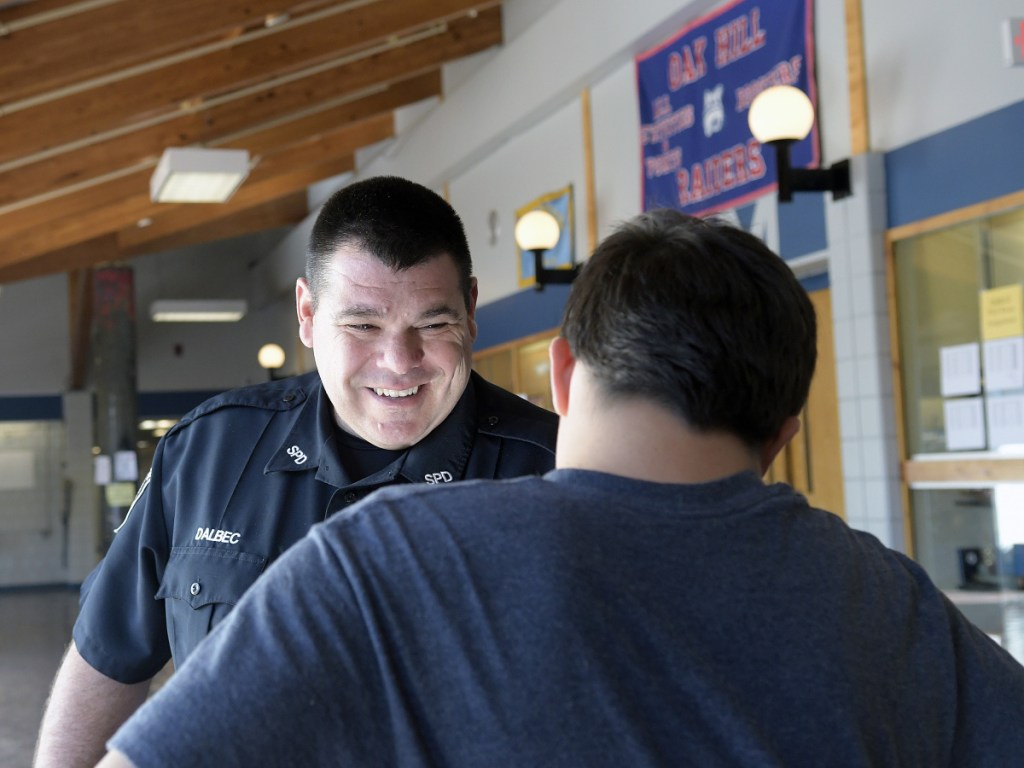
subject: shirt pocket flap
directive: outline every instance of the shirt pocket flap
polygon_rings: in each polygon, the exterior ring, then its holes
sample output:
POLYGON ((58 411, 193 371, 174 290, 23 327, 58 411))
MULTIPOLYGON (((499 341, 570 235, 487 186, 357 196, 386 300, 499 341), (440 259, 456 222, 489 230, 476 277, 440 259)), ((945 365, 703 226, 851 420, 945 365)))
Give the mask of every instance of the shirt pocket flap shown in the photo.
POLYGON ((224 603, 234 605, 262 572, 267 558, 255 554, 210 547, 173 547, 159 590, 156 595, 157 599, 174 598, 187 601, 194 610, 210 604, 224 603))

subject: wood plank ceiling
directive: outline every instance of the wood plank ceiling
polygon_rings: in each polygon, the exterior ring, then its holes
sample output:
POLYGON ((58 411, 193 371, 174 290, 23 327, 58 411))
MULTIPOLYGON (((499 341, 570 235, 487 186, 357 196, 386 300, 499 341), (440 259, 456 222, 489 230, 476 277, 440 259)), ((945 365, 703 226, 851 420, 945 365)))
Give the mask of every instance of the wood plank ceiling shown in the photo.
POLYGON ((297 222, 307 214, 305 190, 310 184, 354 169, 355 150, 394 136, 394 109, 441 93, 440 65, 502 43, 501 1, 455 0, 0 0, 0 284, 87 267, 297 222), (254 162, 249 178, 226 204, 154 204, 149 200, 149 179, 164 148, 175 146, 247 148, 254 162))

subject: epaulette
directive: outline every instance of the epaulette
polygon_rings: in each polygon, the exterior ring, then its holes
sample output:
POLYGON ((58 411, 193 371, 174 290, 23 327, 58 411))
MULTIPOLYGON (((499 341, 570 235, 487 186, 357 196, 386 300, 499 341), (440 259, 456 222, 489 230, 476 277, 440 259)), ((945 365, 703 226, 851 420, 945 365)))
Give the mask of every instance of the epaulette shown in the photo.
POLYGON ((186 413, 168 433, 174 432, 203 417, 220 410, 233 407, 254 408, 262 410, 283 411, 292 410, 305 402, 319 384, 319 376, 317 370, 297 376, 233 389, 210 398, 186 413))
POLYGON ((552 450, 557 436, 558 419, 557 415, 497 386, 474 374, 474 383, 477 395, 478 427, 484 434, 491 434, 504 439, 526 441, 552 450))

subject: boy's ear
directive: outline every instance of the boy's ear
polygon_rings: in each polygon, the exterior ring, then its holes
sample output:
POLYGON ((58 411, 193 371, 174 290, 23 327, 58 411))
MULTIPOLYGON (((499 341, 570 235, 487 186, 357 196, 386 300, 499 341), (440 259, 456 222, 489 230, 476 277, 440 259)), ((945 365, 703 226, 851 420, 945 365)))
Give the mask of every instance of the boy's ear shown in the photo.
POLYGON ((568 411, 570 383, 573 369, 575 365, 575 359, 565 338, 559 336, 553 339, 549 347, 551 388, 554 408, 560 416, 565 416, 568 411))
POLYGON ((761 447, 761 471, 762 475, 766 472, 776 457, 799 431, 801 426, 799 416, 791 416, 785 420, 776 436, 761 447))

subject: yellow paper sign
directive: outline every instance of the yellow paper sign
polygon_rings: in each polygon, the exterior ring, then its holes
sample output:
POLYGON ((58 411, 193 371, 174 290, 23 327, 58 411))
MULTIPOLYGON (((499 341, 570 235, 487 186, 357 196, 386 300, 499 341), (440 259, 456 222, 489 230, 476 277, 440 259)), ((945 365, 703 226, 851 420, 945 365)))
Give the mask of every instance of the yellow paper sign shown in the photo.
POLYGON ((1024 335, 1024 286, 1017 284, 980 291, 981 334, 983 341, 1024 335))
POLYGON ((105 486, 105 497, 107 505, 111 507, 128 507, 133 502, 136 490, 135 484, 131 482, 114 482, 105 486))

